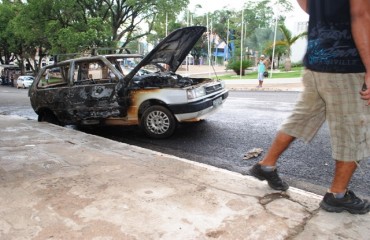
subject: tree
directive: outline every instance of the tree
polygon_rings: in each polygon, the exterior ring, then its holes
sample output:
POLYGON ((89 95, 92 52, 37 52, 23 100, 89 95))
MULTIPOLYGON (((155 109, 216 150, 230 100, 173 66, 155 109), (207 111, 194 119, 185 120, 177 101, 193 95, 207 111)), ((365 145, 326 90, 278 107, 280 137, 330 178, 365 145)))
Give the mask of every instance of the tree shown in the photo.
POLYGON ((12 56, 16 57, 23 67, 23 61, 35 61, 29 66, 35 66, 34 72, 38 71, 36 67, 41 65, 42 58, 48 55, 54 55, 76 53, 91 53, 94 48, 126 48, 131 42, 135 42, 140 38, 151 33, 153 26, 163 20, 163 13, 167 12, 174 17, 188 4, 188 0, 159 0, 155 1, 143 0, 32 0, 25 1, 19 0, 2 0, 0 4, 0 51, 0 61, 5 62, 10 62, 12 56))
MULTIPOLYGON (((275 68, 275 67, 279 68, 281 58, 285 55, 286 55, 288 50, 287 51, 287 46, 283 45, 278 45, 280 46, 275 46, 275 50, 274 54, 277 58, 277 66, 275 66, 275 63, 273 67, 275 68)), ((268 46, 265 48, 263 52, 265 55, 272 56, 273 52, 273 42, 269 42, 268 46)))
POLYGON ((58 54, 83 53, 91 53, 93 48, 100 47, 115 47, 115 43, 112 37, 112 31, 110 22, 106 19, 113 16, 109 16, 109 7, 107 1, 79 0, 54 0, 51 9, 51 16, 46 27, 46 32, 48 35, 48 39, 51 45, 51 54, 58 54))
POLYGON ((103 0, 99 1, 93 0, 75 0, 79 6, 79 10, 83 12, 82 16, 90 16, 91 18, 100 19, 105 23, 109 23, 111 34, 111 41, 116 43, 120 42, 120 47, 125 48, 130 42, 141 38, 150 34, 155 24, 157 30, 164 30, 164 20, 166 13, 170 16, 176 16, 181 10, 187 6, 189 0, 158 0, 154 1, 148 0, 103 0), (145 29, 141 26, 146 25, 145 29))
POLYGON ((286 57, 287 55, 285 62, 285 71, 290 71, 291 69, 291 62, 290 58, 291 54, 291 46, 299 39, 305 36, 307 36, 307 32, 304 32, 299 34, 295 36, 292 36, 292 33, 287 29, 285 25, 279 25, 279 29, 283 35, 283 39, 275 43, 275 46, 285 46, 286 48, 286 57))
MULTIPOLYGON (((263 0, 261 1, 250 2, 244 5, 244 18, 242 22, 242 12, 240 11, 237 12, 228 10, 222 10, 216 11, 209 16, 213 23, 213 31, 218 35, 226 42, 228 34, 227 22, 230 26, 229 30, 232 34, 232 40, 235 47, 234 57, 240 53, 241 38, 242 34, 244 38, 243 41, 243 52, 245 52, 247 47, 252 50, 262 52, 266 43, 270 41, 273 37, 274 13, 275 8, 282 9, 278 21, 281 22, 285 19, 281 13, 292 11, 292 3, 288 0, 263 0), (245 32, 241 33, 242 26, 245 32), (244 26, 241 25, 244 21, 244 26)), ((229 52, 233 50, 229 44, 229 52)))
POLYGON ((17 5, 13 3, 10 1, 3 1, 0 5, 0 60, 1 64, 8 64, 14 60, 14 54, 12 54, 12 50, 14 49, 14 45, 12 45, 12 41, 16 40, 15 39, 11 24, 12 19, 16 16, 17 10, 17 5))
MULTIPOLYGON (((146 0, 2 0, 0 4, 0 62, 10 62, 14 56, 23 65, 22 61, 31 61, 29 65, 35 67, 35 72, 45 56, 61 54, 82 53, 91 53, 93 49, 102 48, 137 48, 132 51, 137 51, 139 39, 147 35, 150 42, 155 44, 166 35, 166 17, 168 21, 168 32, 187 25, 188 21, 178 21, 177 15, 187 6, 189 0, 158 0, 154 1, 146 0)), ((245 13, 244 17, 245 29, 244 37, 250 48, 259 49, 270 36, 273 11, 272 5, 283 6, 283 9, 292 9, 289 0, 263 0, 245 5, 245 13)), ((226 22, 230 21, 230 26, 236 46, 240 46, 241 26, 241 12, 236 12, 229 10, 222 10, 209 14, 209 18, 212 23, 212 33, 217 33, 225 42, 227 37, 227 27, 226 22)), ((207 40, 205 36, 191 52, 198 60, 200 56, 206 56, 207 50, 207 40)), ((198 6, 192 11, 188 10, 193 25, 206 25, 206 15, 196 16, 195 11, 202 6, 198 6)), ((189 15, 185 14, 184 19, 189 15)))
POLYGON ((38 67, 41 66, 42 58, 48 55, 51 48, 47 33, 47 27, 48 23, 52 17, 50 10, 49 1, 45 0, 30 0, 25 4, 21 3, 19 6, 19 14, 13 18, 11 22, 14 35, 20 42, 20 48, 16 55, 18 61, 23 73, 24 73, 24 62, 27 62, 29 66, 34 73, 38 72, 38 67), (37 55, 39 59, 36 59, 37 55))

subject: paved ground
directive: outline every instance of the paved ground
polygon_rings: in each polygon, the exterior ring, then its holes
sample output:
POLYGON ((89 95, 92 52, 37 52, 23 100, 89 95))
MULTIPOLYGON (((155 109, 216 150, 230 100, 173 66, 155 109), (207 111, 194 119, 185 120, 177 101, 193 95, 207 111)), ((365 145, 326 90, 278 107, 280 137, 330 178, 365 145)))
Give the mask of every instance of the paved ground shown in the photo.
MULTIPOLYGON (((70 129, 13 116, 0 116, 0 239, 92 239, 96 240, 119 239, 264 239, 370 239, 370 214, 362 215, 351 215, 347 213, 328 213, 318 208, 321 196, 293 188, 285 192, 272 191, 265 182, 261 182, 250 177, 141 148, 109 140, 70 129)), ((271 89, 281 90, 289 84, 299 84, 299 79, 271 80, 271 89)), ((243 80, 236 80, 227 87, 248 87, 243 80)), ((266 79, 266 87, 270 84, 266 79)))

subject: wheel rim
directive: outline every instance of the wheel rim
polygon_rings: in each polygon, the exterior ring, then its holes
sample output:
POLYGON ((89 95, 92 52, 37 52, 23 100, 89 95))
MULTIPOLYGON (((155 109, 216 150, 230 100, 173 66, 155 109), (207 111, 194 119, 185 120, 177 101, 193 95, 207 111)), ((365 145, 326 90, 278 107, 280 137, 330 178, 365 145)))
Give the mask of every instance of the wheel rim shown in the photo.
POLYGON ((162 134, 166 132, 170 127, 170 120, 169 118, 164 112, 160 111, 152 111, 147 117, 146 124, 149 131, 156 134, 162 134))

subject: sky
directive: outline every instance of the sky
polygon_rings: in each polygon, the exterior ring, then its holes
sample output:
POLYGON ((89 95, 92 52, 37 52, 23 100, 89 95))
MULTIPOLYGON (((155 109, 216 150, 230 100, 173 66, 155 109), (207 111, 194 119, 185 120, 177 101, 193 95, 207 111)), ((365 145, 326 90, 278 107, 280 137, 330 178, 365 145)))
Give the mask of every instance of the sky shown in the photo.
MULTIPOLYGON (((233 0, 229 1, 221 0, 190 0, 189 3, 189 7, 188 7, 191 11, 195 11, 196 14, 202 14, 208 12, 213 12, 213 11, 222 9, 226 8, 236 10, 241 9, 241 8, 244 4, 244 3, 248 2, 247 0, 243 1, 244 0, 233 0), (202 6, 202 8, 195 9, 195 6, 198 4, 202 6)), ((308 15, 300 8, 296 0, 290 0, 293 6, 294 10, 292 14, 288 16, 291 20, 302 21, 302 20, 306 20, 308 19, 308 15)))
POLYGON ((226 7, 229 9, 237 9, 243 6, 243 1, 237 0, 230 1, 220 0, 211 0, 213 1, 207 0, 189 0, 190 3, 188 8, 191 10, 195 9, 195 6, 198 4, 202 6, 202 8, 196 10, 197 14, 199 11, 199 14, 209 12, 213 12, 213 11, 222 9, 226 7))

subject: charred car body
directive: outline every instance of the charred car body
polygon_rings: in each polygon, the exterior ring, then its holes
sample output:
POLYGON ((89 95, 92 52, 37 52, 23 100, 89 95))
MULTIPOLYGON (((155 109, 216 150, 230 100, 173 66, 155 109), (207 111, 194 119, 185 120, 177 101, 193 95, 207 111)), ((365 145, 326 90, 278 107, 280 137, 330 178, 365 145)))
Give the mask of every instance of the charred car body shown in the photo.
POLYGON ((206 30, 204 27, 187 27, 173 32, 160 43, 143 59, 141 55, 131 54, 119 54, 78 58, 65 61, 42 68, 29 91, 32 108, 38 115, 38 120, 63 125, 69 124, 82 125, 102 124, 109 125, 138 125, 145 131, 148 136, 155 138, 164 138, 172 135, 178 122, 202 120, 207 114, 214 112, 227 99, 228 93, 222 81, 203 78, 190 78, 174 74, 194 45, 206 30), (132 62, 138 62, 132 70, 132 62), (126 68, 130 68, 128 74, 126 68))

